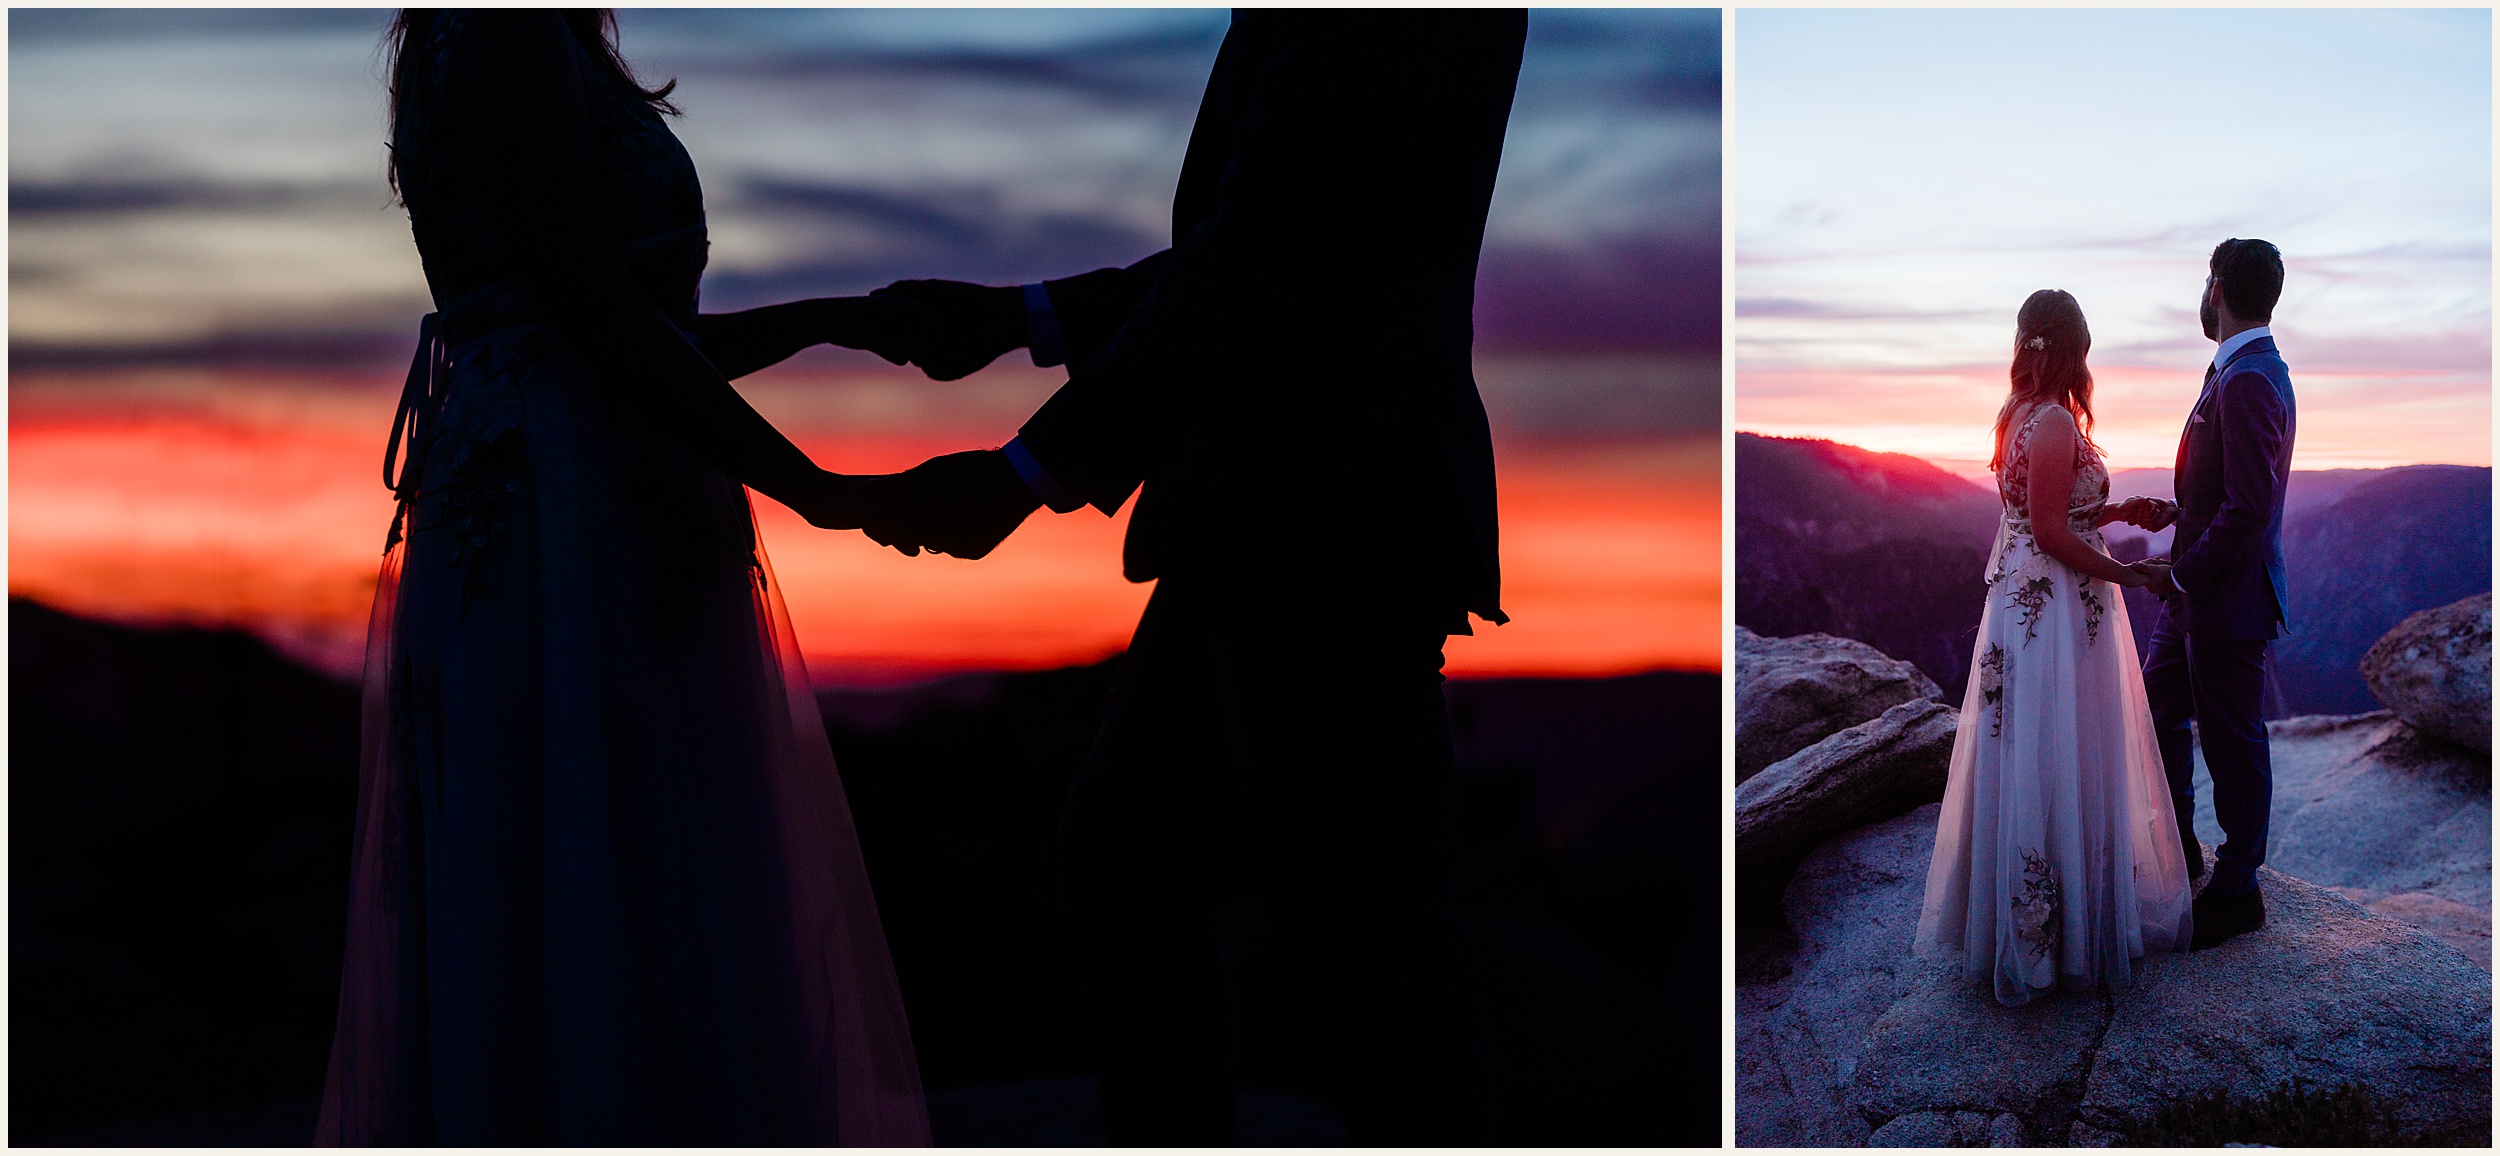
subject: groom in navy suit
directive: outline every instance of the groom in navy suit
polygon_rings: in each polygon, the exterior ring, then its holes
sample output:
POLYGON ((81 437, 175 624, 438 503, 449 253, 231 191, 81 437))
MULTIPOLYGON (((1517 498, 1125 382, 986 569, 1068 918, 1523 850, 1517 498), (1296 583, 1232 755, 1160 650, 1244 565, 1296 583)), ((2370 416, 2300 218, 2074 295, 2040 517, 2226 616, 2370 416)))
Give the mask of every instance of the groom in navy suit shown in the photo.
POLYGON ((2263 240, 2229 239, 2213 250, 2200 313, 2205 335, 2218 345, 2179 445, 2175 473, 2175 499, 2141 524, 2153 529, 2176 522, 2170 569, 2151 584, 2164 601, 2143 674, 2192 879, 2205 869, 2195 831, 2192 744, 2201 743, 2212 782, 2216 818, 2226 838, 2194 910, 2194 948, 2202 950, 2264 925, 2264 911, 2254 872, 2265 860, 2271 799, 2270 752, 2262 713, 2269 642, 2289 627, 2281 529, 2297 420, 2292 383, 2268 326, 2285 275, 2278 249, 2263 240))

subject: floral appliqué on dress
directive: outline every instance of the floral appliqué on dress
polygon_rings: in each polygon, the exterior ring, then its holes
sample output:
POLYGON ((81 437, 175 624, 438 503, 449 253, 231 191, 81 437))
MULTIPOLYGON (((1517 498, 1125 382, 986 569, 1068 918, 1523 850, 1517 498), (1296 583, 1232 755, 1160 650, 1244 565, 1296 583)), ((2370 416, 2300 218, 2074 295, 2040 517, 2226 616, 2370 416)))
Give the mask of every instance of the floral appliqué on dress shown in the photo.
POLYGON ((2025 629, 2025 644, 2035 638, 2038 621, 2046 605, 2053 596, 2054 584, 2050 577, 2043 575, 2025 582, 2012 596, 2012 602, 2021 609, 2017 620, 2025 629))
POLYGON ((2029 944, 2034 960, 2046 958, 2056 951, 2060 936, 2059 912, 2061 900, 2061 889, 2053 867, 2039 852, 2027 850, 2023 852, 2024 866, 2024 884, 2022 893, 2011 900, 2018 938, 2029 944))
POLYGON ((525 388, 516 346, 526 335, 506 334, 479 341, 462 356, 465 364, 450 371, 462 380, 447 392, 429 435, 416 505, 409 518, 410 532, 437 530, 447 533, 451 549, 448 561, 461 576, 462 613, 486 590, 479 565, 507 530, 507 512, 520 493, 526 473, 526 417, 525 388))
POLYGON ((2105 605, 2093 588, 2094 584, 2088 580, 2077 583, 2079 597, 2086 610, 2087 643, 2096 643, 2105 613, 2105 605))
POLYGON ((1982 698, 1993 710, 1991 737, 2001 737, 2003 716, 2004 675, 2006 663, 2006 653, 2002 646, 1992 643, 1982 658, 1979 666, 1982 698))

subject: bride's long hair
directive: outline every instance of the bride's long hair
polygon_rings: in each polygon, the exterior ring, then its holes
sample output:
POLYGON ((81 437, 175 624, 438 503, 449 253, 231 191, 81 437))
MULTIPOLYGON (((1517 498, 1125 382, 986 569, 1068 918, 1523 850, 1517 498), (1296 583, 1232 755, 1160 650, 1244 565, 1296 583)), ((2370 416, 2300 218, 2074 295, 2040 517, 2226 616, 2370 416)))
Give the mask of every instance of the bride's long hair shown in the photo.
MULTIPOLYGON (((617 28, 613 9, 560 9, 561 17, 574 39, 587 49, 595 67, 620 81, 659 111, 674 115, 680 110, 667 99, 677 85, 674 78, 655 88, 646 88, 636 79, 617 46, 617 28)), ((385 35, 385 49, 390 80, 389 128, 392 147, 388 150, 387 175, 393 192, 399 192, 397 136, 418 63, 408 52, 409 44, 425 42, 439 10, 399 9, 385 35)))
POLYGON ((2091 406, 2093 378, 2086 362, 2092 339, 2082 311, 2073 295, 2063 290, 2045 289, 2033 293, 2019 310, 2013 359, 2010 368, 2011 390, 1994 423, 1994 447, 1989 467, 1993 473, 2004 466, 2010 422, 2028 405, 2036 403, 2061 403, 2075 416, 2088 441, 2094 422, 2091 406))

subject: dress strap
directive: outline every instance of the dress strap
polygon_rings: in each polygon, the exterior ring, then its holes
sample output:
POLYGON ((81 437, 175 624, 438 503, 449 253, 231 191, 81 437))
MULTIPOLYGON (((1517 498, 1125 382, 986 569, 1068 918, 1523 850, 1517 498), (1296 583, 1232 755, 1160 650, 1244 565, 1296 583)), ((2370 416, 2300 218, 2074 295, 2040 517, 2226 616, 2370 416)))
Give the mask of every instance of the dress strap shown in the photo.
POLYGON ((440 337, 441 311, 429 313, 421 320, 420 333, 386 445, 382 479, 398 500, 383 552, 388 553, 403 538, 403 523, 418 471, 414 468, 430 421, 436 381, 442 360, 440 337), (408 450, 408 461, 399 462, 399 453, 404 440, 408 450))
POLYGON ((2007 458, 2009 462, 2028 453, 2028 442, 2040 419, 2052 409, 2063 411, 2065 407, 2055 402, 2044 402, 2035 405, 2013 437, 2008 447, 2007 458))

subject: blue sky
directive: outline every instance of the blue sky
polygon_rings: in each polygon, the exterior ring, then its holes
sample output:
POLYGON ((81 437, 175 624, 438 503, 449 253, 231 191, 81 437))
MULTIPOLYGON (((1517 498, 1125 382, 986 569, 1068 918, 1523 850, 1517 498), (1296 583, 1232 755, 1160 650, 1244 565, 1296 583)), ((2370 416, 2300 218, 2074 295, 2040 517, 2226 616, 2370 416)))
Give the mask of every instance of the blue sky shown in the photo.
POLYGON ((2414 460, 2490 463, 2491 21, 2488 10, 1754 10, 1737 13, 1729 113, 1739 429, 1821 436, 1934 457, 1985 457, 1985 426, 2002 396, 2014 311, 2029 291, 2054 285, 2077 293, 2092 323, 2107 446, 2119 465, 2165 464, 2209 346, 2193 314, 2209 250, 2225 236, 2261 236, 2283 247, 2289 271, 2275 326, 2301 394, 2304 465, 2382 465, 2414 460))
MULTIPOLYGON (((860 292, 900 276, 950 276, 1005 282, 1131 261, 1166 243, 1170 194, 1197 101, 1228 17, 1221 10, 627 10, 620 12, 624 49, 647 79, 678 78, 681 134, 704 176, 715 244, 706 301, 725 308, 802 295, 860 292)), ((401 346, 426 300, 404 221, 382 185, 381 10, 19 11, 10 13, 11 343, 20 361, 204 348, 401 346)), ((1705 354, 1716 348, 1718 243, 1718 16, 1715 10, 1536 12, 1479 284, 1483 349, 1705 354)))

